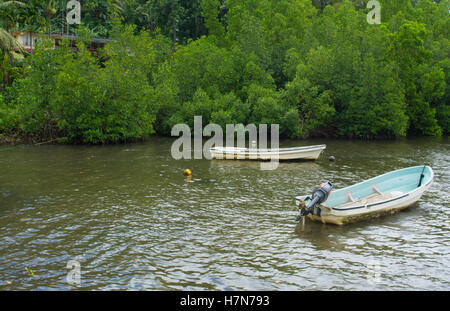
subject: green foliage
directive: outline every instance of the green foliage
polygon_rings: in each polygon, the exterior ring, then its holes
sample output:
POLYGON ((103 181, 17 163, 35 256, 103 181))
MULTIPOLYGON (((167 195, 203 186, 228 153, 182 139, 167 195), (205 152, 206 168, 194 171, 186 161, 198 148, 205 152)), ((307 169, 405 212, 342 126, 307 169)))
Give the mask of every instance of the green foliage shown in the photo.
POLYGON ((433 99, 442 97, 445 84, 445 78, 443 72, 438 68, 428 68, 427 64, 429 64, 432 58, 432 51, 425 48, 425 38, 430 35, 424 25, 416 22, 406 22, 400 28, 398 32, 393 35, 393 41, 390 53, 391 57, 396 61, 396 66, 399 73, 405 93, 406 103, 408 107, 407 111, 410 121, 410 125, 408 132, 412 134, 432 135, 441 136, 442 130, 438 124, 435 114, 435 109, 431 107, 430 103, 433 99))
MULTIPOLYGON (((2 72, 7 74, 12 86, 5 89, 0 100, 0 132, 32 135, 42 140, 59 138, 69 142, 94 143, 119 142, 143 138, 153 133, 169 135, 173 126, 178 123, 193 125, 194 116, 202 115, 204 124, 279 124, 281 136, 288 137, 329 136, 370 139, 378 137, 395 137, 409 135, 447 135, 450 131, 450 30, 449 0, 436 1, 428 0, 381 0, 382 25, 369 25, 366 20, 366 1, 356 0, 197 0, 193 1, 179 0, 118 0, 102 1, 97 0, 83 3, 84 26, 63 28, 64 32, 75 32, 93 35, 109 35, 113 39, 97 57, 91 54, 82 42, 77 43, 78 52, 74 54, 69 46, 54 51, 44 39, 32 57, 27 58, 25 65, 19 65, 3 52, 2 72)), ((59 29, 60 1, 31 0, 14 9, 15 15, 3 13, 0 17, 2 25, 15 26, 26 31, 59 29), (53 14, 52 7, 59 13, 53 14)))
POLYGON ((208 30, 209 37, 214 37, 215 41, 218 45, 222 45, 224 38, 225 32, 223 26, 220 22, 218 16, 219 11, 220 7, 220 2, 217 0, 202 0, 202 14, 205 20, 205 25, 208 30))
POLYGON ((8 118, 10 114, 8 110, 8 107, 6 106, 2 95, 0 95, 0 133, 2 133, 4 132, 10 127, 8 123, 8 118))
POLYGON ((152 71, 155 67, 156 55, 153 50, 152 41, 148 33, 143 33, 138 36, 133 36, 133 27, 125 27, 118 31, 120 40, 115 40, 104 53, 109 59, 100 67, 97 61, 82 43, 78 43, 78 53, 72 53, 68 47, 56 50, 48 48, 49 42, 44 41, 30 61, 31 70, 25 78, 18 81, 14 86, 16 96, 14 100, 18 111, 17 129, 25 133, 36 134, 43 139, 50 139, 56 137, 64 138, 64 141, 90 143, 121 142, 142 138, 154 133, 153 125, 157 109, 153 101, 153 89, 149 82, 152 78, 152 71))
POLYGON ((180 96, 182 101, 189 101, 198 88, 202 88, 210 96, 214 96, 219 93, 224 93, 229 91, 238 86, 238 73, 234 67, 233 56, 228 50, 218 47, 205 37, 195 41, 191 41, 186 47, 181 47, 174 55, 176 65, 173 68, 179 84, 180 96))

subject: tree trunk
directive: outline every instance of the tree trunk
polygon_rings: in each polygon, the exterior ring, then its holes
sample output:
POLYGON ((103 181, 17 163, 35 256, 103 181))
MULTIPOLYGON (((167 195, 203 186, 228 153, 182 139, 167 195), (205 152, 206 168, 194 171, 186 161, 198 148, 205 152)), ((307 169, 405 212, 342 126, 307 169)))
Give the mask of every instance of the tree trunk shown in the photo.
POLYGON ((195 21, 196 29, 195 38, 198 39, 199 35, 199 27, 198 16, 195 17, 195 21))
MULTIPOLYGON (((7 67, 3 71, 3 87, 5 88, 11 86, 11 83, 10 74, 7 67)), ((13 62, 12 52, 11 52, 7 54, 9 64, 12 66, 13 62)))
POLYGON ((10 86, 10 81, 9 72, 7 70, 3 70, 3 89, 6 89, 6 87, 10 86))
POLYGON ((173 21, 173 50, 175 53, 176 47, 176 18, 174 18, 173 21))

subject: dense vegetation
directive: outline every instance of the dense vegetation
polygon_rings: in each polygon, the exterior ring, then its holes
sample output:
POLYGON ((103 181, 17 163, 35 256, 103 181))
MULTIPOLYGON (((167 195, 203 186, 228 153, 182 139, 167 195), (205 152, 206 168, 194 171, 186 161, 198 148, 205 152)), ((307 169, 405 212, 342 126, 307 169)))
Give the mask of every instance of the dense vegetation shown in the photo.
POLYGON ((70 142, 97 143, 128 141, 146 137, 153 133, 168 135, 175 123, 193 124, 193 115, 202 115, 204 124, 211 122, 223 125, 229 123, 278 123, 284 137, 305 137, 312 136, 369 138, 414 135, 441 136, 450 133, 450 32, 449 0, 381 0, 381 25, 367 23, 367 1, 313 0, 138 0, 82 1, 82 25, 75 29, 61 23, 61 1, 28 0, 15 5, 15 1, 0 1, 0 18, 3 29, 35 30, 79 33, 78 52, 74 54, 68 43, 61 49, 52 49, 43 35, 33 55, 17 57, 21 52, 4 32, 0 32, 0 71, 4 82, 0 97, 0 135, 30 136, 42 141, 54 139, 70 142), (113 39, 99 54, 93 54, 85 47, 91 36, 107 36, 113 39))

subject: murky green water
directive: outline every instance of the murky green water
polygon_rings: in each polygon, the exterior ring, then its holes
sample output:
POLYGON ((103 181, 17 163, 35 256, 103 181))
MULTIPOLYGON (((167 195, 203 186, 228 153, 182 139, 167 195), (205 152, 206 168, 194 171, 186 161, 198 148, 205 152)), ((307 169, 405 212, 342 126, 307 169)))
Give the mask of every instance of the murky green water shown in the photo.
POLYGON ((282 147, 325 143, 328 147, 317 162, 301 162, 281 163, 276 171, 260 171, 258 162, 237 161, 173 160, 170 155, 172 139, 156 138, 148 142, 129 145, 101 146, 0 146, 0 289, 64 290, 68 289, 127 290, 232 290, 423 289, 427 290, 450 289, 450 205, 449 200, 450 144, 448 139, 422 139, 382 142, 331 141, 323 140, 283 142, 282 147), (419 204, 395 215, 341 227, 308 222, 303 229, 295 221, 294 196, 310 192, 319 182, 331 180, 337 189, 391 170, 422 164, 429 164, 435 171, 434 183, 419 204), (66 276, 70 270, 66 266, 70 260, 78 260, 81 266, 81 282, 79 286, 67 284, 66 276), (192 182, 187 182, 182 173, 186 167, 193 171, 192 182), (327 160, 333 154, 338 161, 332 163, 327 160))

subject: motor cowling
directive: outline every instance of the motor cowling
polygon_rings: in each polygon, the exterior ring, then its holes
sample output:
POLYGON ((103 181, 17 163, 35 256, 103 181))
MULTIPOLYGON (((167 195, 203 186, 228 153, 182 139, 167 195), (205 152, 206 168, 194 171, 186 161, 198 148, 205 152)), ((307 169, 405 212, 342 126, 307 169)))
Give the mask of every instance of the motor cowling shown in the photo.
MULTIPOLYGON (((326 181, 328 182, 323 183, 315 188, 310 198, 309 195, 304 201, 309 200, 311 201, 305 206, 301 207, 299 217, 297 218, 298 220, 303 216, 305 216, 309 214, 313 214, 313 210, 316 205, 325 202, 328 198, 333 186, 330 182, 326 181)), ((320 208, 318 208, 318 216, 320 216, 320 208)))

